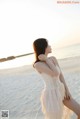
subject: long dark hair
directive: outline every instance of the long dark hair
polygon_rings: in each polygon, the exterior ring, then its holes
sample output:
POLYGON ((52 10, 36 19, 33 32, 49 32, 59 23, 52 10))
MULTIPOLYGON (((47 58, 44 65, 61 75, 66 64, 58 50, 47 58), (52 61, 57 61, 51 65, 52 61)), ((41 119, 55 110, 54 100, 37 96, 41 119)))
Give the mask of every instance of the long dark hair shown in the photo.
MULTIPOLYGON (((39 60, 38 57, 40 54, 45 54, 45 49, 47 48, 48 44, 48 43, 47 39, 43 38, 40 38, 36 39, 33 43, 33 47, 35 55, 36 60, 35 61, 34 63, 41 61, 39 60)), ((33 65, 34 67, 34 64, 33 65)))

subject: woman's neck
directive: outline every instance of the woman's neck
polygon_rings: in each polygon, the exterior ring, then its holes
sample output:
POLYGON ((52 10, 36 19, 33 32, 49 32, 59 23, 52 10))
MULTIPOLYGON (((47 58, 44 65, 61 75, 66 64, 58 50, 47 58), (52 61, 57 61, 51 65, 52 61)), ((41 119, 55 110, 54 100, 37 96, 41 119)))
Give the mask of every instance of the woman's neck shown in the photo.
POLYGON ((45 53, 46 56, 48 56, 48 53, 45 53))

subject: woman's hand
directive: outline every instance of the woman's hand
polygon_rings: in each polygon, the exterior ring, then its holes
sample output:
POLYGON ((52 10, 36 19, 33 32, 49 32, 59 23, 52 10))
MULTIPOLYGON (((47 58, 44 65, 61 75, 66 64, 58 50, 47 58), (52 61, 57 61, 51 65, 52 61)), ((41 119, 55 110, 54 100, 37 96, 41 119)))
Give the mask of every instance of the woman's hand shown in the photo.
POLYGON ((45 54, 41 54, 38 56, 39 60, 44 61, 46 61, 47 57, 45 54))
POLYGON ((70 100, 71 96, 72 97, 68 89, 66 89, 65 92, 65 99, 70 100))

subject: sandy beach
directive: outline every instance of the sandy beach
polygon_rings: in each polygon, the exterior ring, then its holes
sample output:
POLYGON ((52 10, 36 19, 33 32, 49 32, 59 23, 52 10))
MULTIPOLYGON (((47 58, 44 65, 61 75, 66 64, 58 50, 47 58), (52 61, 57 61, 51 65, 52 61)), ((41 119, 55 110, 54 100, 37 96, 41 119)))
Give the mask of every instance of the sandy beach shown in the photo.
MULTIPOLYGON (((9 115, 10 119, 39 119, 44 119, 44 117, 41 111, 40 102, 40 96, 41 92, 44 87, 44 83, 41 76, 35 70, 32 66, 33 65, 27 65, 20 67, 16 68, 4 69, 0 69, 0 112, 1 114, 1 110, 9 110, 9 115), (37 118, 36 118, 36 114, 37 114, 37 118)), ((69 88, 72 95, 75 99, 80 105, 80 56, 76 56, 78 57, 68 58, 58 60, 60 66, 64 76, 66 82, 69 88)), ((76 115, 72 114, 74 115, 70 118, 72 119, 76 119, 76 115)))

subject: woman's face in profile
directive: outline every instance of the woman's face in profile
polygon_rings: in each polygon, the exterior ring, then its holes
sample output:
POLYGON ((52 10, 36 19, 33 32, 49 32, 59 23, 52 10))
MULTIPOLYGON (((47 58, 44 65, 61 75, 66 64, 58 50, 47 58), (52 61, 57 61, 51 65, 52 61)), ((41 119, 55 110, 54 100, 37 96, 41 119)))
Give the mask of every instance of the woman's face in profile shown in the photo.
POLYGON ((50 45, 48 45, 45 51, 47 53, 51 53, 52 51, 52 49, 50 45))

